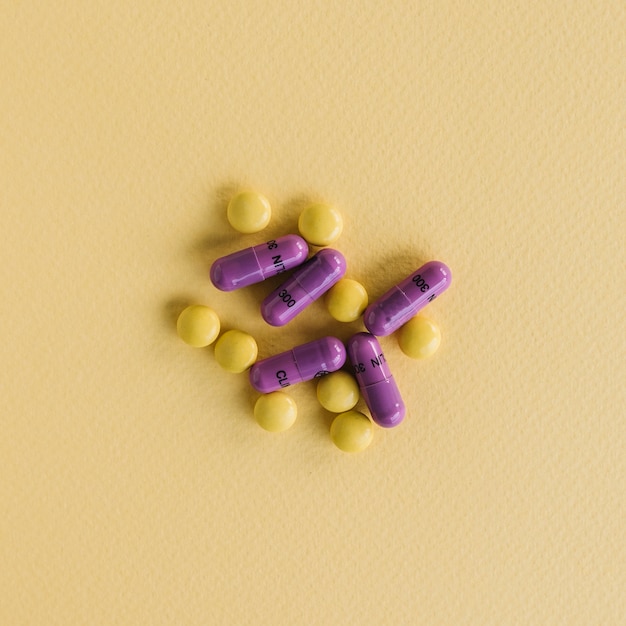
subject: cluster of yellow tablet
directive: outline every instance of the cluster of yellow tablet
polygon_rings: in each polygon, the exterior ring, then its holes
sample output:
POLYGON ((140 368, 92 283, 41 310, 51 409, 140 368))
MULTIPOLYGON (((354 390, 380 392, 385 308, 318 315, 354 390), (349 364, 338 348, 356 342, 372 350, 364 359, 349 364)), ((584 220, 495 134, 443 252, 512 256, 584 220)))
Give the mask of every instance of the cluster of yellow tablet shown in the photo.
POLYGON ((372 440, 374 431, 372 421, 364 413, 354 410, 360 396, 359 388, 354 378, 345 371, 337 371, 320 379, 317 385, 317 399, 326 410, 338 414, 333 420, 330 431, 331 439, 339 449, 348 452, 360 451, 368 447, 372 440))
MULTIPOLYGON (((244 331, 233 329, 220 334, 220 321, 216 312, 206 305, 194 304, 184 309, 177 319, 177 333, 183 341, 192 347, 206 347, 215 342, 214 352, 217 363, 228 372, 243 373, 255 363, 258 353, 256 340, 244 331)), ((360 399, 359 387, 353 376, 345 371, 337 371, 319 379, 317 386, 317 398, 322 407, 336 415, 330 429, 331 440, 341 451, 354 452, 366 449, 373 439, 374 430, 372 421, 368 416, 354 408, 360 399)), ((299 216, 298 228, 303 238, 310 244, 316 246, 327 246, 337 240, 343 229, 342 215, 335 207, 321 203, 314 203, 305 208, 299 216)), ((242 233, 254 233, 266 228, 271 218, 271 206, 267 198, 255 192, 245 190, 232 198, 227 209, 227 218, 232 227, 242 233)), ((368 295, 362 284, 349 278, 342 278, 325 295, 325 304, 331 316, 340 322, 351 322, 360 318, 368 304, 368 295)), ((296 402, 283 390, 260 395, 254 406, 254 416, 260 426, 269 432, 280 432, 292 427, 297 417, 296 402)), ((401 349, 409 357, 420 359, 432 356, 439 346, 442 337, 438 326, 430 320, 418 315, 402 327, 398 334, 398 342, 401 349)))

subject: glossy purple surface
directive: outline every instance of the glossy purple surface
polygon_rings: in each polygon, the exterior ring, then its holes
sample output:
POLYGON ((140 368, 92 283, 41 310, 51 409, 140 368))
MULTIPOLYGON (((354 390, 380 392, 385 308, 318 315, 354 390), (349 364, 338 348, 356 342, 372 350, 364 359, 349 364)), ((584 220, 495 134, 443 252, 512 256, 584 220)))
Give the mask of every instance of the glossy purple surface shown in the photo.
POLYGON ((299 382, 310 380, 337 370, 342 367, 346 359, 346 351, 342 342, 337 338, 328 336, 296 347, 291 350, 279 354, 256 362, 250 370, 249 376, 252 386, 261 393, 269 393, 299 382))
POLYGON ((369 409, 373 420, 382 427, 395 427, 404 419, 406 409, 398 388, 395 382, 378 341, 372 334, 363 332, 355 335, 348 341, 347 348, 348 357, 351 363, 362 394, 369 409))
POLYGON ((346 269, 346 261, 342 254, 336 250, 327 248, 320 251, 294 272, 289 279, 270 294, 261 304, 261 315, 267 323, 274 326, 282 326, 286 324, 299 314, 312 302, 321 296, 344 276, 346 269))
POLYGON ((431 261, 421 267, 397 285, 393 287, 381 297, 367 307, 363 317, 366 328, 373 334, 379 336, 385 336, 390 334, 407 322, 431 301, 446 290, 449 286, 451 281, 451 271, 443 262, 431 261))
POLYGON ((305 240, 300 236, 291 234, 231 254, 217 259, 213 264, 210 271, 210 278, 215 287, 223 291, 232 291, 264 280, 304 263, 308 254, 308 246, 305 240))

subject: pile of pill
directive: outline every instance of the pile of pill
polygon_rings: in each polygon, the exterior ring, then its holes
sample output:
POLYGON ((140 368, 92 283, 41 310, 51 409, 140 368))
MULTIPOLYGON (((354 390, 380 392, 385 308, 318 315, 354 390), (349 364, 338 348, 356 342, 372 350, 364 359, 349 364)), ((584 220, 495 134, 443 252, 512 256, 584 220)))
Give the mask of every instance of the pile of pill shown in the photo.
MULTIPOLYGON (((397 331, 397 341, 403 353, 414 359, 430 358, 440 345, 441 333, 437 324, 417 313, 450 286, 451 272, 444 263, 433 261, 426 263, 370 305, 365 287, 355 280, 344 277, 347 267, 346 259, 338 250, 327 247, 338 239, 343 229, 343 218, 335 207, 317 202, 303 209, 298 221, 299 235, 288 234, 216 259, 210 269, 210 281, 219 290, 228 292, 248 286, 293 269, 292 275, 260 303, 260 314, 267 324, 278 327, 288 324, 310 304, 323 296, 329 314, 339 322, 353 322, 362 317, 367 332, 355 333, 346 344, 336 337, 325 336, 259 360, 256 340, 245 331, 234 329, 220 334, 220 319, 209 306, 194 304, 182 310, 177 321, 177 331, 183 341, 194 347, 205 347, 215 342, 215 359, 224 370, 234 373, 248 372, 250 384, 260 394, 254 406, 254 417, 262 428, 271 432, 281 432, 291 427, 297 419, 297 405, 284 389, 296 383, 317 379, 317 399, 323 408, 336 415, 330 427, 330 438, 340 451, 353 452, 364 450, 373 439, 376 424, 387 429, 402 423, 406 408, 377 337, 387 336, 397 331), (362 397, 371 416, 355 409, 362 397), (309 245, 323 248, 309 258, 309 245)), ((251 190, 235 194, 228 205, 227 218, 233 228, 242 233, 255 233, 265 228, 271 220, 271 205, 265 197, 251 190)))

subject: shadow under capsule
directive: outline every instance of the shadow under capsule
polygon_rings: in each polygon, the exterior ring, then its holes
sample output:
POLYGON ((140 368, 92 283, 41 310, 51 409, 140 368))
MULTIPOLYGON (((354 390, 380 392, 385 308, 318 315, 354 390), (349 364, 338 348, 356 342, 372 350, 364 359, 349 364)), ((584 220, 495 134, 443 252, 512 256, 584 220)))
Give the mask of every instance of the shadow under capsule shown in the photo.
POLYGON ((429 260, 420 254, 416 254, 414 250, 408 249, 400 249, 392 254, 387 254, 379 258, 374 262, 369 262, 360 269, 362 274, 369 277, 365 286, 368 293, 370 304, 394 286, 399 283, 429 260))

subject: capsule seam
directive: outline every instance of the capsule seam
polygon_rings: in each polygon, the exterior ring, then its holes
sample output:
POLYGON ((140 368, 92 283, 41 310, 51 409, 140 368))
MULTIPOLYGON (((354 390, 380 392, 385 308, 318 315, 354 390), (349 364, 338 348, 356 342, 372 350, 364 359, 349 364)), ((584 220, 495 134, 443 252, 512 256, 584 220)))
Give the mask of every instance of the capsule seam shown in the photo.
POLYGON ((255 246, 254 246, 249 249, 251 249, 260 272, 264 279, 268 278, 267 277, 264 272, 261 264, 255 250, 255 246))
POLYGON ((290 352, 295 366, 297 370, 301 380, 304 378, 301 371, 296 358, 295 359, 295 354, 293 348, 290 352))

